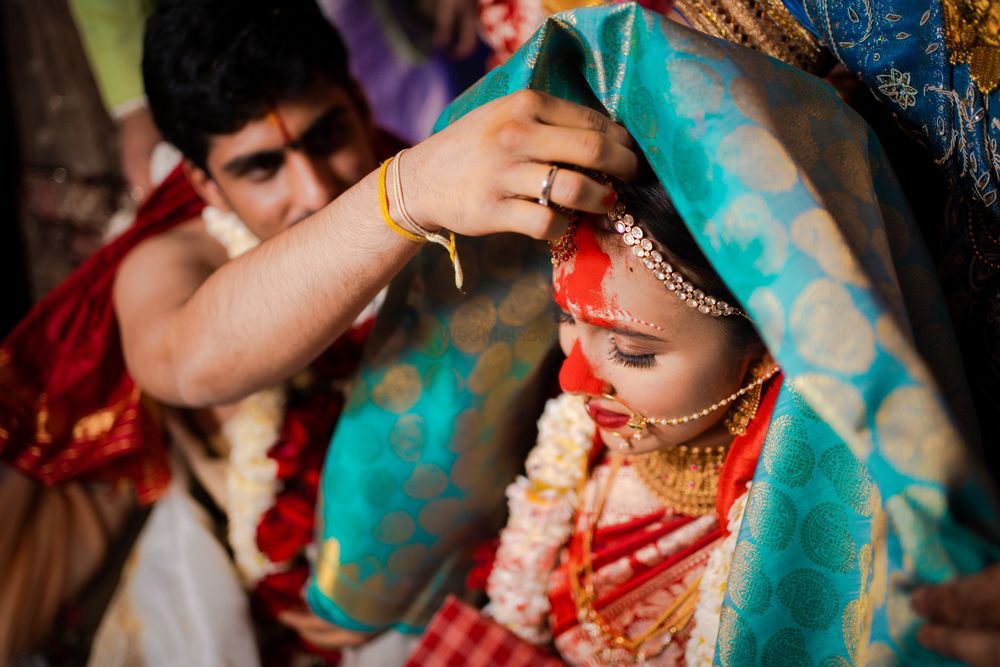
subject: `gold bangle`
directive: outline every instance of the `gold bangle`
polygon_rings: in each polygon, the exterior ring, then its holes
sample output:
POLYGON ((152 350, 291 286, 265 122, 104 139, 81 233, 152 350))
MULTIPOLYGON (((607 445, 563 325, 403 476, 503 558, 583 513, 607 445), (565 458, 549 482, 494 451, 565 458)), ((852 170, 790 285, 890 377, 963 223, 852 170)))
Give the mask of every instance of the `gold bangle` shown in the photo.
POLYGON ((389 228, 402 237, 418 243, 425 243, 427 239, 412 233, 399 226, 392 218, 390 214, 388 200, 386 184, 386 176, 388 167, 394 158, 390 158, 382 163, 379 170, 378 183, 380 207, 383 220, 389 228))

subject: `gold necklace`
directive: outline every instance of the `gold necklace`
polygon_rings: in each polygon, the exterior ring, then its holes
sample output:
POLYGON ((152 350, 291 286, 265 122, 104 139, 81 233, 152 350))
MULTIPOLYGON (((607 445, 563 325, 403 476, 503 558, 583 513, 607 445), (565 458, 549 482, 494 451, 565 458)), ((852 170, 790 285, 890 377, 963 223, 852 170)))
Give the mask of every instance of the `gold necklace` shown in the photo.
MULTIPOLYGON (((591 639, 604 643, 602 658, 607 663, 613 649, 623 649, 628 652, 634 664, 643 664, 646 659, 662 652, 687 625, 693 617, 698 598, 698 590, 701 580, 701 575, 672 602, 656 620, 638 636, 633 638, 613 630, 608 622, 594 606, 597 598, 593 568, 592 543, 597 524, 602 513, 615 478, 624 460, 620 455, 612 454, 610 469, 606 480, 599 491, 594 513, 582 538, 583 563, 575 563, 571 552, 568 564, 571 593, 581 628, 591 639), (659 635, 659 643, 650 649, 642 648, 648 641, 659 635)), ((577 497, 583 498, 584 478, 577 497)))
POLYGON ((628 459, 642 482, 666 507, 676 513, 696 517, 712 514, 715 510, 720 472, 730 445, 703 448, 681 445, 665 449, 642 454, 630 455, 628 459))

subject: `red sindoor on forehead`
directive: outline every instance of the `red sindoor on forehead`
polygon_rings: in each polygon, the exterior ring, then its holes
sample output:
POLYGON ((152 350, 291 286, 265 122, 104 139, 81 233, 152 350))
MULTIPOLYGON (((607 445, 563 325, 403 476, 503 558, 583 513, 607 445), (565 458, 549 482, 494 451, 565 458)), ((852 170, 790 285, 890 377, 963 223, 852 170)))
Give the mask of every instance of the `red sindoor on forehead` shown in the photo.
POLYGON ((554 287, 556 302, 566 310, 570 311, 569 303, 580 309, 590 322, 598 326, 611 326, 611 322, 594 315, 611 313, 615 306, 613 297, 609 299, 605 293, 603 286, 604 280, 611 268, 611 258, 601 248, 592 226, 588 224, 582 224, 577 228, 573 238, 576 249, 571 264, 557 276, 554 287))
POLYGON ((563 391, 569 393, 578 393, 594 395, 600 395, 608 391, 608 383, 596 377, 592 368, 582 351, 581 343, 578 339, 574 344, 569 356, 565 360, 560 370, 559 379, 560 386, 563 391))
POLYGON ((295 141, 287 127, 277 108, 272 106, 267 115, 267 120, 277 127, 286 145, 292 145, 295 141))

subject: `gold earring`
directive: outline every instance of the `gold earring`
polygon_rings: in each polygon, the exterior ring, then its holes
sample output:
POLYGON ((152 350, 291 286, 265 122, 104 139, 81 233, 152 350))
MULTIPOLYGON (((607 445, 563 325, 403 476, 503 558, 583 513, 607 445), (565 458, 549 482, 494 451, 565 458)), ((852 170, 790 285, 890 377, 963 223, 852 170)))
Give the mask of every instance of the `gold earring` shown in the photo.
MULTIPOLYGON (((763 383, 759 383, 752 389, 748 391, 735 402, 726 417, 724 421, 730 433, 735 436, 740 435, 745 435, 749 424, 757 414, 760 404, 763 387, 763 383)), ((757 380, 765 376, 769 368, 762 362, 754 365, 750 371, 751 380, 757 380)))

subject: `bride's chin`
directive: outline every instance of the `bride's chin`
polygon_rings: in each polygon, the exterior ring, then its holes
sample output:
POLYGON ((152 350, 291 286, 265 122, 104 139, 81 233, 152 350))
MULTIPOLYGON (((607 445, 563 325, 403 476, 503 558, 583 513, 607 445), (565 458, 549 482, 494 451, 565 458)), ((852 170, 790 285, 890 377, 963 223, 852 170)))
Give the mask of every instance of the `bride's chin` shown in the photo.
POLYGON ((664 448, 664 444, 656 437, 648 433, 643 437, 639 439, 631 439, 623 437, 605 429, 599 428, 599 434, 604 445, 612 452, 620 453, 630 455, 647 453, 664 448))

